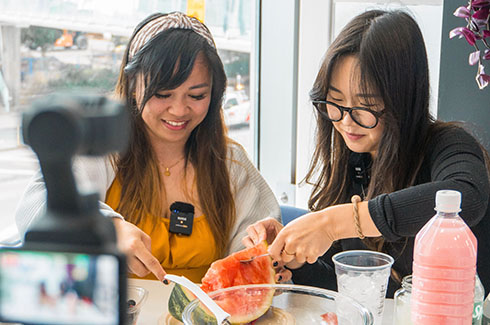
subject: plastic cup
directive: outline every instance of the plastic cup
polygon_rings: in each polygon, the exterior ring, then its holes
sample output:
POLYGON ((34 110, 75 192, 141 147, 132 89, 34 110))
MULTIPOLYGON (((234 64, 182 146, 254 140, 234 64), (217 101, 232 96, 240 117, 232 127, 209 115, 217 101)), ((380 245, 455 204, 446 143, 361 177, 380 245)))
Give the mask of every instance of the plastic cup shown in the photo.
POLYGON ((136 286, 129 285, 127 289, 128 305, 127 316, 128 320, 127 324, 132 325, 136 325, 138 317, 141 311, 141 309, 145 302, 148 296, 148 292, 145 288, 136 286))
POLYGON ((382 317, 384 309, 384 304, 389 276, 394 259, 390 256, 386 254, 374 251, 364 250, 352 250, 335 254, 332 258, 335 265, 335 270, 337 278, 338 292, 346 296, 348 296, 356 300, 373 313, 375 325, 382 324, 382 317))

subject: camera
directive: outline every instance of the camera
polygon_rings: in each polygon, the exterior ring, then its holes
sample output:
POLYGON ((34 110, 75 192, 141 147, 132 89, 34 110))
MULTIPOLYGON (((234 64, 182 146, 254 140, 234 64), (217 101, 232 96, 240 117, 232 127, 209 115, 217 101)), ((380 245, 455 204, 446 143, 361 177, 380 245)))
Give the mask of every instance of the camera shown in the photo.
POLYGON ((100 156, 115 152, 123 152, 127 146, 130 130, 129 113, 124 105, 103 96, 52 95, 35 103, 22 116, 23 139, 38 156, 47 192, 47 208, 45 213, 26 233, 22 248, 0 249, 0 321, 28 324, 90 324, 119 325, 126 324, 126 291, 127 285, 125 256, 117 250, 115 230, 111 220, 102 216, 98 208, 98 193, 79 193, 72 170, 72 161, 75 155, 100 156))

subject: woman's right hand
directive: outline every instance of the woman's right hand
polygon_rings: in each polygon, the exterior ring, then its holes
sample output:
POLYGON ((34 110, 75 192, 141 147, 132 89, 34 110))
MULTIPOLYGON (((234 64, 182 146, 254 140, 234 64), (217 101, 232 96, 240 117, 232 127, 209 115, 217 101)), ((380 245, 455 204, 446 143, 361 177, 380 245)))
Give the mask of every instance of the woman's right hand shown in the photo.
POLYGON ((150 272, 154 274, 158 280, 163 281, 166 273, 159 262, 151 253, 151 238, 139 228, 133 224, 122 219, 117 218, 113 218, 113 222, 117 233, 117 243, 119 250, 126 254, 128 267, 129 271, 139 277, 143 277, 149 274, 150 272))

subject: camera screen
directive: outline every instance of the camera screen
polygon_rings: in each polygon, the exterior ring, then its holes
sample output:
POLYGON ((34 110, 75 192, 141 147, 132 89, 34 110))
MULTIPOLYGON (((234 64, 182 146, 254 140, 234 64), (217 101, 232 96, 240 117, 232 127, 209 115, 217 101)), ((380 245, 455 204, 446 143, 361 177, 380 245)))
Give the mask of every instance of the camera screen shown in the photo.
POLYGON ((1 250, 0 255, 0 319, 4 321, 14 321, 31 324, 119 324, 119 260, 115 256, 106 254, 95 255, 80 253, 28 251, 22 250, 1 250))

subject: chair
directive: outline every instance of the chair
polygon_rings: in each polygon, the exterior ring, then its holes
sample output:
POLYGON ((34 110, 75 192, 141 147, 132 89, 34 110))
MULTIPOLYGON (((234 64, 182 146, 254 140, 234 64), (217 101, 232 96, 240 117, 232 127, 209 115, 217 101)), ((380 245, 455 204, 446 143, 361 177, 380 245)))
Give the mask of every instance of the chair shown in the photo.
POLYGON ((309 212, 307 210, 291 206, 281 205, 280 208, 281 209, 282 221, 283 225, 287 225, 288 223, 296 218, 305 214, 309 212))

